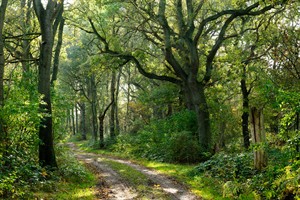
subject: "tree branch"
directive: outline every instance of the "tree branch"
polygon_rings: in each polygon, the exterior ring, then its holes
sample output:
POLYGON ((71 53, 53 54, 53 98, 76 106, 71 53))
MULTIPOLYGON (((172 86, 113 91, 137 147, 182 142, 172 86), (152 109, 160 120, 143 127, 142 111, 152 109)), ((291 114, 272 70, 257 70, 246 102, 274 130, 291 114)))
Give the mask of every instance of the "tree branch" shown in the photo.
POLYGON ((41 0, 33 0, 33 4, 34 8, 35 11, 39 21, 41 21, 41 16, 45 14, 45 10, 41 2, 41 0))
POLYGON ((231 15, 225 22, 221 29, 218 37, 214 45, 208 55, 206 61, 206 72, 202 82, 205 84, 207 84, 211 78, 213 60, 217 52, 224 40, 226 40, 225 34, 228 27, 235 18, 246 15, 252 15, 250 16, 258 15, 262 14, 271 9, 274 7, 273 5, 267 6, 258 11, 252 12, 250 11, 259 6, 259 3, 256 3, 243 10, 229 10, 221 12, 211 17, 216 19, 219 17, 225 14, 221 14, 224 13, 228 14, 231 13, 231 15))
POLYGON ((271 9, 274 8, 274 5, 270 5, 265 7, 260 10, 252 12, 251 11, 256 8, 260 6, 259 2, 257 2, 253 4, 245 9, 233 10, 227 10, 220 12, 205 19, 200 23, 198 30, 194 38, 194 42, 198 43, 200 37, 204 29, 204 28, 207 24, 208 23, 217 19, 225 15, 235 15, 236 17, 240 16, 247 15, 253 16, 262 14, 271 9))
POLYGON ((148 78, 153 79, 164 81, 166 81, 176 84, 181 84, 181 81, 175 78, 167 76, 162 75, 158 75, 151 73, 145 71, 138 60, 133 56, 129 55, 122 55, 120 56, 124 58, 124 59, 128 59, 134 62, 136 66, 137 67, 139 72, 143 75, 148 78))
POLYGON ((105 46, 105 50, 108 51, 109 49, 109 45, 105 38, 100 35, 95 27, 93 22, 91 18, 88 18, 88 19, 93 30, 93 32, 97 37, 105 46))

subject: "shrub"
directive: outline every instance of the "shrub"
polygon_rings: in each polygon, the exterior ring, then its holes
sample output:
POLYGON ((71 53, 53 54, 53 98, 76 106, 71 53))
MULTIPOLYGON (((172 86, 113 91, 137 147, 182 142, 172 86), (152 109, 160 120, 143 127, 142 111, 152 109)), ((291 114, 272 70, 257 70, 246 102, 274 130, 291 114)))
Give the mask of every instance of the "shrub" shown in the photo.
POLYGON ((195 113, 186 110, 176 114, 166 119, 153 121, 137 133, 135 134, 118 135, 117 142, 110 148, 114 151, 122 152, 136 157, 141 157, 153 160, 167 162, 183 162, 188 163, 200 161, 205 158, 206 153, 200 150, 197 139, 194 133, 197 131, 196 122, 196 118, 195 113))
POLYGON ((170 140, 166 146, 168 145, 169 153, 170 151, 170 156, 173 161, 186 163, 190 163, 197 162, 201 160, 200 147, 197 139, 191 132, 183 131, 182 132, 174 133, 170 138, 170 140))
POLYGON ((264 199, 295 199, 300 197, 300 190, 299 186, 300 180, 300 161, 295 161, 284 167, 273 166, 269 166, 265 171, 254 176, 251 181, 251 187, 255 192, 258 195, 264 199))
POLYGON ((245 180, 253 176, 255 172, 252 167, 252 163, 253 157, 252 153, 245 153, 228 155, 224 153, 221 153, 214 155, 211 159, 205 162, 199 164, 199 165, 194 169, 200 173, 204 173, 204 172, 213 177, 219 178, 225 181, 235 180, 236 179, 240 179, 245 180))
POLYGON ((57 159, 59 167, 58 176, 63 179, 67 181, 76 182, 80 182, 85 178, 86 174, 86 169, 78 162, 74 156, 67 151, 65 150, 61 150, 57 157, 57 159))
POLYGON ((10 156, 3 156, 0 163, 0 198, 9 199, 28 199, 32 198, 32 193, 30 189, 34 187, 38 184, 39 180, 41 177, 41 171, 39 167, 36 163, 34 159, 25 151, 20 151, 9 149, 11 150, 6 154, 10 156))
POLYGON ((299 199, 300 195, 300 190, 299 186, 300 182, 300 162, 297 157, 295 157, 292 150, 286 146, 281 149, 268 149, 269 161, 269 166, 262 171, 256 171, 252 168, 253 164, 253 156, 252 152, 240 154, 230 154, 220 153, 215 155, 209 160, 200 164, 195 168, 194 173, 212 177, 218 179, 223 185, 223 196, 232 199, 240 197, 241 194, 253 192, 257 198, 264 199, 299 199))

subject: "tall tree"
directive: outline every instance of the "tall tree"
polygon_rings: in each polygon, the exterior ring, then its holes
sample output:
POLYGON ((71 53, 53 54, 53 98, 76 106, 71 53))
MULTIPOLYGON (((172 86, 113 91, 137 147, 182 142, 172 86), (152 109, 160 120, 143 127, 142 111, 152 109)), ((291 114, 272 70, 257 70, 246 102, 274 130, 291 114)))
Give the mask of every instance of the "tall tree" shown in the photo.
POLYGON ((82 102, 78 103, 78 104, 80 108, 80 118, 81 116, 80 122, 81 126, 80 124, 81 129, 80 129, 83 141, 84 140, 88 139, 87 138, 87 134, 86 136, 87 132, 86 125, 86 104, 85 102, 82 102))
MULTIPOLYGON (((1 110, 4 104, 4 70, 5 64, 4 49, 4 45, 3 30, 5 17, 6 7, 7 9, 8 0, 3 0, 1 1, 0 14, 0 110, 1 110)), ((3 120, 0 114, 0 138, 1 138, 4 131, 3 130, 3 120)))
POLYGON ((111 105, 114 103, 114 99, 105 109, 102 113, 103 114, 100 114, 98 118, 99 120, 99 133, 100 141, 99 145, 100 143, 100 148, 103 148, 105 146, 104 141, 104 120, 106 113, 111 105))
MULTIPOLYGON (((184 96, 185 103, 187 108, 194 111, 197 116, 198 131, 197 132, 199 143, 203 150, 211 151, 211 137, 210 116, 206 94, 206 90, 212 83, 212 78, 214 70, 214 59, 218 56, 218 52, 226 40, 238 36, 229 30, 235 28, 234 25, 241 22, 244 16, 250 16, 252 17, 263 14, 272 9, 275 5, 267 5, 258 1, 250 5, 245 3, 240 5, 232 5, 228 2, 222 3, 218 1, 206 2, 208 1, 185 1, 179 0, 171 1, 161 0, 152 3, 140 1, 129 1, 131 6, 128 10, 124 9, 122 14, 127 16, 124 19, 133 24, 132 30, 139 34, 130 36, 129 40, 135 40, 139 37, 144 37, 143 46, 133 48, 137 53, 128 53, 128 49, 124 49, 116 48, 114 43, 107 37, 108 32, 98 31, 92 19, 89 19, 93 32, 102 43, 102 52, 108 53, 133 62, 136 66, 141 74, 151 79, 155 79, 172 82, 180 86, 184 96), (157 48, 164 57, 159 65, 160 70, 148 66, 146 62, 144 64, 141 51, 136 51, 139 48, 146 50, 157 48), (218 5, 220 9, 212 11, 211 7, 218 5), (132 9, 136 14, 132 16, 132 9)), ((153 58, 161 59, 161 55, 153 58)), ((128 24, 123 27, 128 30, 128 24)))
POLYGON ((257 147, 254 151, 254 165, 255 169, 260 170, 267 166, 267 158, 266 153, 264 147, 264 143, 266 142, 266 138, 264 124, 264 120, 263 116, 262 109, 258 109, 254 106, 251 110, 250 118, 251 124, 251 132, 254 145, 257 145, 257 147))
POLYGON ((91 108, 92 114, 92 124, 93 138, 96 143, 98 135, 97 130, 98 125, 97 120, 97 112, 98 114, 97 105, 97 94, 96 79, 95 74, 91 74, 90 76, 90 80, 89 87, 91 108))
POLYGON ((54 27, 54 32, 53 37, 55 37, 58 28, 58 34, 57 43, 55 49, 53 65, 53 70, 51 80, 51 82, 52 86, 55 80, 56 82, 57 78, 59 63, 59 61, 60 53, 62 45, 63 37, 63 32, 65 20, 62 15, 63 11, 63 7, 59 12, 59 13, 56 20, 53 29, 54 27))
POLYGON ((40 141, 39 148, 39 159, 40 165, 44 167, 46 166, 56 168, 57 166, 54 149, 53 139, 52 118, 51 96, 50 89, 50 81, 52 62, 52 54, 54 39, 54 24, 57 17, 63 7, 63 1, 52 0, 48 0, 47 5, 44 7, 41 0, 34 0, 34 9, 38 19, 42 36, 41 40, 39 64, 38 87, 38 92, 43 95, 42 100, 45 102, 40 104, 40 110, 44 115, 39 128, 39 137, 40 141))
POLYGON ((113 102, 111 106, 110 117, 110 135, 111 139, 115 139, 115 121, 116 105, 115 97, 116 85, 116 72, 113 68, 112 72, 111 83, 110 87, 111 97, 111 102, 113 102))

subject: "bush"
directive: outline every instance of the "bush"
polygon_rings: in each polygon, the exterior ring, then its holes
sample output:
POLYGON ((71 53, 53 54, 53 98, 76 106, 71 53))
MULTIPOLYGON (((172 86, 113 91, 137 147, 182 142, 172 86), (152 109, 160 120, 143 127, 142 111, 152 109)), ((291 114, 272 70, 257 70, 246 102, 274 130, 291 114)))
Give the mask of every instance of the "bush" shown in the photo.
POLYGON ((169 118, 161 120, 153 121, 137 133, 135 134, 131 134, 121 135, 117 137, 117 141, 111 148, 112 150, 137 157, 148 158, 146 159, 167 162, 179 162, 190 163, 200 161, 206 158, 207 153, 200 150, 198 143, 197 138, 194 134, 197 130, 195 113, 188 111, 182 111, 182 112, 175 114, 169 118))
POLYGON ((86 178, 87 172, 83 166, 79 164, 75 157, 72 155, 62 146, 58 146, 57 152, 57 158, 59 169, 55 171, 46 170, 38 165, 37 158, 25 149, 9 149, 5 154, 9 156, 0 156, 0 199, 34 199, 34 191, 43 191, 52 192, 57 190, 57 184, 60 180, 80 183, 86 178))
POLYGON ((209 160, 198 165, 195 169, 194 173, 215 178, 223 184, 223 197, 231 198, 232 199, 240 197, 241 194, 245 193, 247 194, 254 193, 257 198, 262 199, 299 199, 300 195, 300 190, 299 186, 300 182, 300 161, 294 155, 288 147, 291 144, 287 143, 287 147, 282 147, 282 149, 268 149, 269 161, 269 166, 262 171, 255 171, 253 168, 253 156, 252 152, 237 154, 230 154, 220 153, 215 155, 209 160))
POLYGON ((300 197, 300 190, 299 186, 300 182, 300 161, 295 161, 284 167, 281 167, 270 165, 265 171, 254 176, 251 181, 251 187, 255 192, 258 195, 264 199, 295 199, 300 197))
POLYGON ((82 166, 74 156, 73 154, 69 154, 71 153, 65 149, 63 148, 65 147, 60 147, 60 151, 56 151, 60 153, 57 154, 57 160, 59 167, 58 173, 60 174, 56 175, 67 181, 80 183, 87 175, 86 169, 82 166))
POLYGON ((213 177, 222 179, 224 182, 238 179, 242 181, 244 181, 249 178, 253 176, 255 172, 253 168, 252 167, 252 163, 253 157, 252 153, 245 153, 228 155, 224 153, 220 153, 215 155, 211 158, 211 159, 205 162, 199 164, 195 169, 198 173, 205 173, 213 177))
POLYGON ((10 156, 3 156, 0 163, 0 198, 7 199, 28 199, 32 198, 32 194, 31 189, 38 185, 39 181, 42 176, 41 169, 36 163, 34 159, 31 158, 29 154, 24 151, 19 151, 15 150, 13 151, 11 150, 6 154, 10 156))
POLYGON ((200 147, 198 143, 197 137, 196 137, 189 132, 185 131, 181 131, 183 132, 179 132, 172 135, 168 144, 167 143, 170 154, 170 156, 173 161, 185 163, 190 163, 199 161, 201 157, 200 151, 200 147))

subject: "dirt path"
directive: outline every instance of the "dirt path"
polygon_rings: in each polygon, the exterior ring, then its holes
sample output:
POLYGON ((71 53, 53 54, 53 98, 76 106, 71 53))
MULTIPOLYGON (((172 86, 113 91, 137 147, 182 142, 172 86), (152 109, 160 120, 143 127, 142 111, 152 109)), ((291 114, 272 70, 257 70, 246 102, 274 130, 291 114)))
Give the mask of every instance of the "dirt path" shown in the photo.
MULTIPOLYGON (((87 164, 95 173, 99 175, 99 181, 98 185, 99 195, 99 199, 114 199, 119 200, 140 199, 138 194, 135 189, 130 186, 126 181, 121 178, 118 173, 113 170, 110 166, 103 161, 103 159, 109 160, 123 164, 129 166, 138 171, 142 173, 155 185, 159 185, 162 191, 170 198, 166 199, 179 200, 196 200, 201 198, 196 196, 187 190, 187 188, 173 180, 155 171, 139 165, 133 163, 129 161, 113 158, 96 154, 79 151, 73 143, 67 144, 72 148, 74 153, 77 158, 87 164)), ((150 199, 156 199, 155 196, 150 199)))

